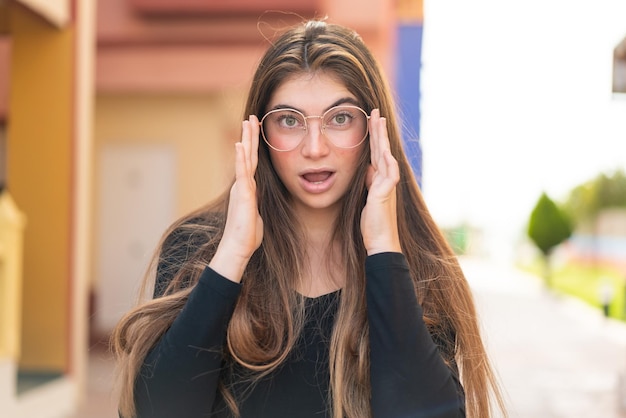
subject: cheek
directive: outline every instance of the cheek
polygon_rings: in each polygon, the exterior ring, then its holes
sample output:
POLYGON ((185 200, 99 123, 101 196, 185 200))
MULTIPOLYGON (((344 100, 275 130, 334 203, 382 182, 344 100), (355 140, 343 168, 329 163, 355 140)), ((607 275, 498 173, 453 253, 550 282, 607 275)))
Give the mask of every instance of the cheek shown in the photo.
POLYGON ((365 182, 368 170, 371 165, 369 147, 356 153, 353 155, 351 163, 352 171, 352 182, 360 181, 365 182), (354 177, 359 177, 361 180, 358 180, 354 177))
POLYGON ((357 171, 362 161, 365 157, 360 149, 355 150, 345 150, 340 156, 341 161, 341 165, 353 173, 357 171))
POLYGON ((360 154, 353 154, 351 155, 346 155, 341 161, 341 183, 346 187, 353 187, 357 185, 361 165, 360 164, 360 154))
POLYGON ((274 151, 270 151, 270 161, 274 169, 283 183, 286 175, 289 170, 290 164, 289 159, 287 153, 281 153, 274 151))

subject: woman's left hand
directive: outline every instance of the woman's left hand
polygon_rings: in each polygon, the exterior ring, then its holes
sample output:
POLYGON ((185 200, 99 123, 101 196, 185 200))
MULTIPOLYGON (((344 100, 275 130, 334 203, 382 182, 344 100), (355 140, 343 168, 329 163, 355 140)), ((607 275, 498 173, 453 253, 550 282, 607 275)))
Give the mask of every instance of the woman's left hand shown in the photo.
POLYGON ((369 140, 371 153, 371 164, 368 168, 366 183, 368 190, 367 200, 361 216, 361 230, 364 242, 368 255, 384 252, 402 252, 398 232, 396 202, 396 187, 400 178, 398 163, 391 153, 385 118, 381 117, 378 109, 374 109, 371 114, 370 123, 370 136, 369 140))

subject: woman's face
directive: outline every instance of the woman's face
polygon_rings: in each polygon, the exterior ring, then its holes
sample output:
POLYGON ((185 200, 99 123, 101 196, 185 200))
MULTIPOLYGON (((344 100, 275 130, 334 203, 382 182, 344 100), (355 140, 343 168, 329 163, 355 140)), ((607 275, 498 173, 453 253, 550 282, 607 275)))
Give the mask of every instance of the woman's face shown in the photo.
MULTIPOLYGON (((330 211, 334 216, 338 212, 341 200, 351 186, 357 167, 358 160, 366 141, 353 148, 338 148, 321 131, 321 118, 307 118, 308 128, 301 141, 295 148, 289 151, 279 151, 269 148, 271 161, 281 180, 292 196, 296 211, 302 215, 316 211, 330 211)), ((358 101, 338 79, 324 72, 304 73, 287 79, 275 90, 268 104, 268 112, 274 109, 289 108, 296 109, 306 117, 323 115, 327 110, 339 105, 359 106, 358 101)), ((290 126, 294 123, 287 117, 272 123, 290 126)), ((343 122, 345 116, 339 116, 336 120, 343 122)))

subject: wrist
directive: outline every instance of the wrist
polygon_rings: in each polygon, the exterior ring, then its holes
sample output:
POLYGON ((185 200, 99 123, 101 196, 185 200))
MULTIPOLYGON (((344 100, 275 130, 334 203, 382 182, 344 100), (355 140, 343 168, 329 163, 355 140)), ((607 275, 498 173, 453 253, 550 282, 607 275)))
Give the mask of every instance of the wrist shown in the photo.
POLYGON ((234 252, 227 250, 220 245, 217 249, 213 257, 209 263, 209 267, 224 277, 236 283, 240 283, 249 260, 249 257, 245 257, 237 254, 234 252))
POLYGON ((399 241, 391 241, 389 242, 383 242, 373 243, 369 245, 366 245, 366 251, 368 256, 374 255, 379 253, 392 252, 402 253, 402 248, 399 241))

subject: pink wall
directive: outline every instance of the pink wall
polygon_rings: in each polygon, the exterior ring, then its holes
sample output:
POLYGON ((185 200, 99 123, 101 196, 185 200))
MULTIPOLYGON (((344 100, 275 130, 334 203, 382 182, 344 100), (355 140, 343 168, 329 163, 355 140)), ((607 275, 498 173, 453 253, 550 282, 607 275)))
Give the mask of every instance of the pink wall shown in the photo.
POLYGON ((225 88, 246 86, 258 59, 268 44, 262 35, 273 36, 274 29, 292 25, 305 18, 327 16, 330 21, 344 24, 358 31, 391 74, 390 64, 395 23, 391 0, 371 0, 366 8, 357 0, 307 2, 309 9, 298 8, 297 13, 264 13, 259 10, 276 10, 276 5, 286 3, 282 0, 237 0, 229 13, 184 13, 188 8, 201 3, 196 0, 179 2, 160 0, 108 0, 98 2, 97 19, 98 48, 96 66, 96 83, 98 92, 207 92, 225 88), (158 12, 158 7, 171 10, 166 14, 145 13, 151 3, 158 12), (170 11, 178 4, 179 12, 170 11))
POLYGON ((293 12, 309 12, 318 8, 315 1, 271 0, 213 0, 209 1, 203 0, 128 0, 128 2, 135 11, 146 14, 196 14, 241 14, 242 11, 252 14, 259 14, 266 10, 289 10, 293 12))

